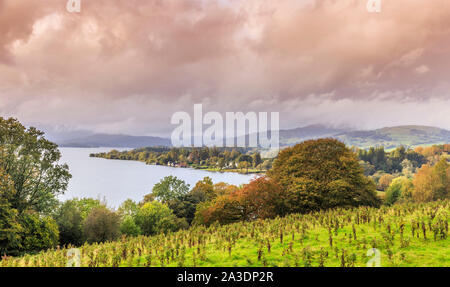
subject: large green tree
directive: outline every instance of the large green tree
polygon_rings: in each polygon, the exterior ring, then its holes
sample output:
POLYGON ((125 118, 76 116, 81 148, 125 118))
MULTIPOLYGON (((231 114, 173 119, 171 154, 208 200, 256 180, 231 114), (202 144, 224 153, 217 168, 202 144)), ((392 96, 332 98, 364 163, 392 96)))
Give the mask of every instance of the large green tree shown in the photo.
POLYGON ((44 133, 32 127, 26 128, 19 122, 14 119, 4 119, 0 117, 0 166, 10 178, 14 185, 15 193, 10 201, 13 208, 20 213, 30 209, 43 213, 50 211, 57 203, 56 196, 63 193, 66 189, 70 176, 67 165, 59 163, 61 156, 57 146, 44 138, 44 133))
POLYGON ((50 217, 44 217, 34 212, 26 212, 21 215, 20 219, 20 223, 23 228, 21 234, 21 248, 20 250, 24 252, 37 251, 56 247, 58 243, 59 237, 59 232, 58 227, 54 219, 50 217))
POLYGON ((374 183, 366 177, 356 155, 340 141, 328 138, 328 139, 309 140, 280 152, 278 158, 274 161, 272 169, 268 173, 269 177, 279 182, 284 190, 288 192, 291 212, 302 212, 339 207, 359 206, 363 205, 378 206, 381 202, 376 195, 374 183))
POLYGON ((20 233, 22 228, 18 221, 18 214, 17 210, 13 208, 10 202, 15 194, 13 183, 10 179, 8 175, 0 168, 0 254, 9 254, 20 247, 20 233))
POLYGON ((189 185, 183 181, 174 176, 165 176, 159 183, 155 184, 152 190, 152 193, 156 199, 164 203, 166 203, 172 200, 178 199, 188 194, 189 190, 189 185))

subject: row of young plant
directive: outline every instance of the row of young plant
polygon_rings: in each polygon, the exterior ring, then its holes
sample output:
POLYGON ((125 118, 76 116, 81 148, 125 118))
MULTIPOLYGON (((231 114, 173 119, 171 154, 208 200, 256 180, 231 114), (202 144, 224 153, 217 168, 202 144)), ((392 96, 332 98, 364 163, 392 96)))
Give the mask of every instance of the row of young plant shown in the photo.
MULTIPOLYGON (((369 259, 367 251, 375 249, 381 251, 381 266, 405 266, 412 264, 419 266, 422 262, 413 262, 416 248, 425 250, 429 247, 438 246, 445 249, 433 255, 445 254, 450 245, 448 226, 450 219, 450 202, 448 200, 421 204, 404 204, 391 207, 373 208, 362 207, 350 209, 337 209, 306 214, 292 214, 286 217, 225 225, 197 226, 190 229, 151 236, 124 237, 119 241, 89 244, 85 244, 79 247, 80 262, 68 260, 75 265, 94 267, 105 266, 139 266, 143 267, 160 266, 287 266, 340 266, 344 267, 365 266, 369 259)), ((27 266, 53 267, 67 265, 70 246, 66 248, 47 250, 35 255, 27 255, 18 258, 3 257, 0 263, 0 267, 27 266)), ((436 264, 446 265, 436 257, 436 264)))

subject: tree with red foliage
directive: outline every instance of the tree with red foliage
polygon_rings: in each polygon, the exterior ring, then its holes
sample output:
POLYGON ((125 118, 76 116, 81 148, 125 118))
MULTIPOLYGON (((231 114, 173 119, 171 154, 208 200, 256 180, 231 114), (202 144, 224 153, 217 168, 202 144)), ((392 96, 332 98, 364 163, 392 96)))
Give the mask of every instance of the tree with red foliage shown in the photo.
POLYGON ((286 194, 278 183, 266 177, 260 177, 253 180, 248 184, 244 185, 241 189, 236 192, 238 200, 242 207, 243 213, 243 218, 246 220, 273 218, 277 216, 284 216, 287 212, 287 203, 288 199, 286 194))

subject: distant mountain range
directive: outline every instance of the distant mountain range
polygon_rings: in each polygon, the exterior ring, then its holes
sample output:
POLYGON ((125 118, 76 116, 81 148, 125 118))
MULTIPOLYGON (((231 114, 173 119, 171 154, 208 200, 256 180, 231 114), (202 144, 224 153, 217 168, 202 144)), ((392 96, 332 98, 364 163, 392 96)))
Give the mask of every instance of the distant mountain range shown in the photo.
POLYGON ((293 129, 280 130, 279 134, 280 138, 280 146, 287 146, 294 145, 305 140, 321 138, 332 137, 350 131, 347 129, 332 128, 324 125, 311 125, 307 126, 293 129))
MULTIPOLYGON (((306 140, 329 137, 338 139, 350 146, 355 146, 361 148, 368 148, 374 146, 383 146, 387 149, 391 149, 403 145, 409 147, 413 147, 423 145, 428 145, 450 143, 450 131, 434 127, 422 126, 403 126, 389 127, 373 130, 354 130, 342 128, 334 128, 321 125, 311 125, 299 128, 280 130, 280 146, 291 146, 306 140)), ((117 134, 99 134, 89 133, 84 131, 61 134, 50 133, 48 138, 62 147, 122 147, 135 148, 153 146, 171 146, 170 139, 160 137, 144 136, 136 136, 117 134)))
POLYGON ((143 136, 134 136, 118 134, 94 134, 72 139, 67 139, 60 141, 55 142, 61 147, 109 147, 113 148, 120 147, 135 148, 155 146, 170 146, 172 142, 168 139, 159 137, 143 136))

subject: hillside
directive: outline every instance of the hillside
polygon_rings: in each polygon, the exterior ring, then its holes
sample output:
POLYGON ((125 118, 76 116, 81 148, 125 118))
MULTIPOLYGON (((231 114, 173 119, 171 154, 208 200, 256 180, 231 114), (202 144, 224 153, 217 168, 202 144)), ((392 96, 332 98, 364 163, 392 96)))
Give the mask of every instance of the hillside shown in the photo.
POLYGON ((331 137, 335 136, 337 134, 341 134, 347 131, 344 129, 333 128, 322 125, 310 125, 308 126, 291 129, 280 130, 280 146, 292 145, 306 140, 313 139, 331 137))
POLYGON ((135 148, 157 146, 170 146, 170 140, 165 138, 145 136, 116 135, 112 134, 94 134, 86 136, 72 139, 61 140, 56 142, 59 146, 64 147, 122 147, 135 148))
MULTIPOLYGON (((373 130, 355 130, 343 128, 335 128, 322 125, 310 125, 304 127, 280 130, 279 134, 281 147, 291 146, 306 140, 330 137, 339 139, 349 146, 354 146, 365 149, 370 147, 383 146, 388 150, 401 146, 411 147, 450 143, 450 131, 434 127, 422 126, 399 126, 389 127, 373 130)), ((248 135, 246 139, 248 143, 248 135)))
MULTIPOLYGON (((450 240, 448 232, 448 224, 450 220, 450 201, 441 201, 424 204, 397 205, 378 209, 362 207, 357 209, 338 209, 303 215, 294 214, 286 217, 269 220, 237 223, 223 226, 212 226, 208 228, 201 226, 193 227, 188 230, 148 237, 142 236, 104 244, 84 245, 80 248, 81 260, 80 265, 93 267, 102 266, 140 266, 144 267, 165 266, 231 266, 279 266, 302 267, 332 266, 343 267, 366 266, 370 260, 384 267, 397 266, 441 266, 450 267, 450 240), (375 253, 369 253, 375 248, 375 253)), ((7 258, 0 261, 0 267, 11 266, 65 266, 68 249, 57 249, 17 258, 7 258)))
MULTIPOLYGON (((392 149, 402 145, 409 147, 448 143, 450 142, 450 131, 434 127, 422 126, 405 126, 387 127, 375 130, 355 130, 340 128, 334 128, 323 125, 312 125, 298 128, 280 130, 280 147, 291 146, 306 140, 313 139, 331 137, 339 139, 349 146, 355 146, 361 148, 368 148, 374 146, 383 146, 387 149, 392 149)), ((121 147, 136 148, 158 146, 171 146, 171 140, 166 138, 147 136, 134 136, 118 134, 95 134, 81 135, 77 137, 68 138, 57 134, 60 137, 54 136, 53 138, 56 143, 63 147, 121 147)), ((248 134, 245 141, 248 143, 248 134)))

